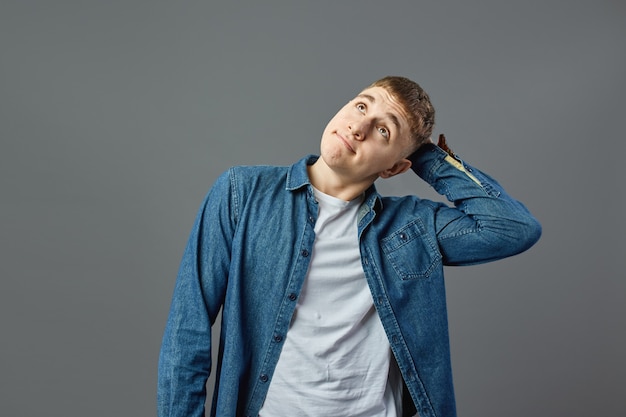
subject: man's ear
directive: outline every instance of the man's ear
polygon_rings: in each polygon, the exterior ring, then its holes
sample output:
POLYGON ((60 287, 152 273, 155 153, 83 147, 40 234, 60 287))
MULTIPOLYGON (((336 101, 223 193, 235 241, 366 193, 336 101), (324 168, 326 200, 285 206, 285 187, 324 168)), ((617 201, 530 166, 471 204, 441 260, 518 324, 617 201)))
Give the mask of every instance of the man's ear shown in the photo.
POLYGON ((389 178, 394 176, 406 172, 410 168, 412 164, 409 159, 404 158, 395 163, 392 167, 379 173, 379 177, 384 178, 389 178))

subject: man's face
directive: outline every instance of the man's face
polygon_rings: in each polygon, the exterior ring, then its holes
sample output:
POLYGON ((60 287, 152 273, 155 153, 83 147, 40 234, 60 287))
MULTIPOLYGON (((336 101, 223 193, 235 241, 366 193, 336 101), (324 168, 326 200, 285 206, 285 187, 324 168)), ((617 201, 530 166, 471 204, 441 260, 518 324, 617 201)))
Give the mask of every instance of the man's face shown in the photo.
POLYGON ((405 111, 398 101, 382 87, 372 87, 363 91, 341 109, 328 123, 323 133, 321 143, 321 156, 326 164, 334 171, 341 176, 355 182, 374 181, 379 177, 386 178, 408 170, 406 156, 410 147, 410 127, 405 111))

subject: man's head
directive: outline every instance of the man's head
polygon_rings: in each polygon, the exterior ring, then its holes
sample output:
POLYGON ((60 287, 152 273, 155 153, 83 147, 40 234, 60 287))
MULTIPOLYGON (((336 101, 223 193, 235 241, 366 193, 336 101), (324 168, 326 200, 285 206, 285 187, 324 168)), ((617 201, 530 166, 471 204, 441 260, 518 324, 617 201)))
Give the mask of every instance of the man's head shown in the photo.
POLYGON ((362 91, 339 110, 329 122, 323 132, 320 147, 320 158, 309 172, 312 183, 322 191, 337 196, 332 192, 339 191, 344 195, 354 196, 366 189, 378 178, 389 178, 407 171, 412 166, 408 156, 429 139, 433 129, 434 111, 428 97, 418 84, 401 77, 387 77, 377 81, 362 91), (334 183, 335 191, 321 189, 322 183, 334 183), (356 193, 348 192, 344 194, 345 189, 356 193))
POLYGON ((398 76, 388 76, 378 80, 371 84, 368 88, 375 87, 381 87, 388 91, 400 104, 403 107, 410 126, 412 146, 410 154, 431 137, 435 121, 435 110, 428 95, 419 84, 407 78, 398 76))

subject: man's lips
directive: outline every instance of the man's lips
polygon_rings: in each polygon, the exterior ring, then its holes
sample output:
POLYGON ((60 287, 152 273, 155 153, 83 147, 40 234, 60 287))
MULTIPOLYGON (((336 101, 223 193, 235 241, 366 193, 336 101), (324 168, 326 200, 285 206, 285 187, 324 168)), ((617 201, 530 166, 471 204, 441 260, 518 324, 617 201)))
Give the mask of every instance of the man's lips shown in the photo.
POLYGON ((355 153, 355 151, 353 147, 351 146, 349 141, 343 136, 340 133, 336 132, 335 133, 338 138, 351 153, 355 153))

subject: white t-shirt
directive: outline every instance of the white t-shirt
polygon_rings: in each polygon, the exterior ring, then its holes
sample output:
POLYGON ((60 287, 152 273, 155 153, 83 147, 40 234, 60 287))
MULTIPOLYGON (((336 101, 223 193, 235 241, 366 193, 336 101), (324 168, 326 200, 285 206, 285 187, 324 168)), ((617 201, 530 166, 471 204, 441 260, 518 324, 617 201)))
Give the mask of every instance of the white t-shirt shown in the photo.
POLYGON ((366 416, 395 417, 401 414, 402 380, 383 328, 374 306, 361 264, 357 227, 357 214, 362 198, 347 202, 314 190, 319 204, 319 215, 315 227, 316 237, 311 256, 311 264, 263 406, 260 412, 261 417, 293 416, 366 416))

